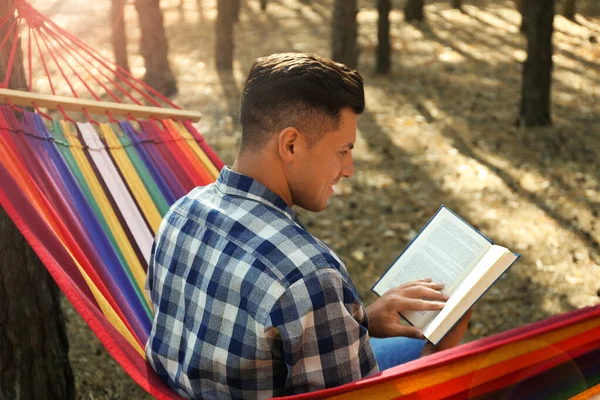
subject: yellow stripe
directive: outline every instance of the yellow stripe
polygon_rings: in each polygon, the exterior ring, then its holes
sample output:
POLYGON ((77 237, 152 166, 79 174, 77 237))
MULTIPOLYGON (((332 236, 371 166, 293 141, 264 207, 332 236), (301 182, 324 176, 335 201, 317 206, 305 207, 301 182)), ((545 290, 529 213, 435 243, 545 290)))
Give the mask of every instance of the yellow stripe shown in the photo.
POLYGON ((130 242, 113 209, 105 193, 83 151, 80 143, 70 129, 69 125, 63 121, 60 121, 62 129, 66 138, 70 145, 70 149, 80 170, 90 189, 121 251, 130 270, 148 305, 152 305, 144 289, 146 275, 142 266, 130 242))
POLYGON ((144 351, 140 344, 136 340, 120 318, 84 270, 79 263, 71 253, 66 246, 65 247, 73 259, 93 294, 103 313, 111 324, 117 329, 132 346, 142 357, 146 357, 144 351))
POLYGON ((165 120, 166 123, 170 123, 175 129, 185 140, 192 150, 201 161, 204 166, 211 176, 216 179, 218 177, 219 173, 217 169, 213 163, 186 128, 185 128, 181 122, 177 121, 169 120, 165 120))
POLYGON ((109 124, 100 124, 100 129, 108 145, 109 150, 115 161, 125 180, 143 213, 149 223, 155 235, 162 220, 158 210, 147 190, 113 130, 109 124))
POLYGON ((468 358, 455 361, 453 363, 424 371, 399 377, 395 380, 336 396, 332 399, 351 399, 362 400, 366 398, 383 399, 393 399, 399 396, 409 394, 450 380, 525 354, 548 347, 548 358, 555 356, 560 350, 550 348, 553 344, 600 326, 600 318, 596 318, 589 321, 586 321, 537 336, 533 339, 520 341, 503 346, 493 351, 475 355, 468 358))
POLYGON ((33 206, 40 212, 43 219, 48 223, 48 227, 53 231, 55 235, 74 262, 92 293, 96 301, 107 319, 138 353, 144 357, 143 349, 105 298, 87 274, 81 265, 67 246, 66 246, 63 233, 55 227, 56 222, 52 217, 48 218, 47 209, 45 204, 39 202, 39 196, 43 195, 40 193, 31 193, 31 189, 30 185, 24 184, 22 178, 17 177, 16 181, 30 200, 33 206))

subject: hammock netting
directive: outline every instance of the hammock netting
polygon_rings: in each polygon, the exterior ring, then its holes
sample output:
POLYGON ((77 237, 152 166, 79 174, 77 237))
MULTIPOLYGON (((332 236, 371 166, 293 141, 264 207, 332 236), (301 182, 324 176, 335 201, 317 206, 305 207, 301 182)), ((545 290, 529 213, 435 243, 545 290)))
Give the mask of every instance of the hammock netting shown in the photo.
MULTIPOLYGON (((190 121, 155 119, 134 122, 131 118, 118 121, 111 117, 111 122, 99 123, 88 117, 86 122, 75 123, 61 110, 64 118, 52 119, 40 110, 33 112, 6 105, 0 107, 0 203, 34 250, 64 293, 112 356, 141 387, 159 399, 179 399, 157 376, 145 361, 143 350, 151 328, 152 311, 144 289, 145 275, 154 235, 163 216, 174 201, 195 187, 213 182, 223 164, 190 121)), ((296 399, 333 398, 353 399, 514 398, 590 398, 600 393, 600 305, 578 310, 476 341, 384 371, 374 376, 339 387, 292 397, 296 399)), ((49 75, 50 59, 69 85, 75 98, 83 86, 96 99, 100 98, 88 82, 95 81, 115 102, 175 106, 143 83, 108 61, 22 1, 16 1, 14 22, 5 15, 0 24, 13 23, 7 35, 17 35, 23 20, 29 25, 27 34, 30 89, 33 42, 46 42, 46 57, 38 46, 39 58, 54 94, 54 86, 49 75), (79 86, 72 83, 68 76, 79 78, 79 86), (97 69, 80 71, 87 63, 97 69)), ((5 88, 13 66, 9 66, 4 84, 5 88)))

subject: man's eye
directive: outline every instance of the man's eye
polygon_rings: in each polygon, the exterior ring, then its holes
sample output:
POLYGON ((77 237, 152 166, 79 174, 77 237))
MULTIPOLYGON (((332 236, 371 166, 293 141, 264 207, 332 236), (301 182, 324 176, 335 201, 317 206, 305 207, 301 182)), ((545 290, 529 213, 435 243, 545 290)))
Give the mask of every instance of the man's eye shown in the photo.
POLYGON ((348 150, 342 150, 344 151, 340 151, 339 153, 341 157, 345 156, 348 152, 348 150))

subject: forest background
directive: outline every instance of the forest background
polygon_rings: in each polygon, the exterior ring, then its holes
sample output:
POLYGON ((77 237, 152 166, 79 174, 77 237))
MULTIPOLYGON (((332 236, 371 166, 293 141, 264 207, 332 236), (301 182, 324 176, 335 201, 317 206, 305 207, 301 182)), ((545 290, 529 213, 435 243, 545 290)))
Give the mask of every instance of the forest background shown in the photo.
MULTIPOLYGON (((407 21, 406 1, 390 1, 389 21, 391 58, 388 73, 381 73, 381 55, 378 51, 378 8, 382 2, 363 0, 357 2, 356 66, 365 79, 367 109, 359 119, 358 141, 354 152, 356 173, 352 179, 343 181, 326 211, 318 214, 297 210, 306 226, 342 256, 366 304, 375 298, 369 289, 442 203, 448 206, 496 242, 522 254, 521 260, 482 298, 475 309, 466 340, 474 340, 600 301, 600 63, 600 3, 594 0, 578 0, 576 13, 567 17, 560 15, 568 1, 556 1, 553 34, 551 113, 541 126, 531 127, 522 115, 523 67, 528 55, 526 36, 521 32, 521 15, 513 1, 465 0, 459 10, 454 1, 424 1, 423 20, 407 21)), ((273 53, 295 51, 333 56, 332 36, 346 32, 335 25, 335 13, 354 1, 312 0, 269 0, 264 11, 264 0, 239 0, 240 8, 232 28, 232 60, 215 52, 218 15, 231 0, 160 0, 160 8, 168 45, 169 77, 158 84, 181 108, 202 111, 203 119, 195 125, 227 165, 233 162, 240 136, 238 116, 240 89, 255 58, 273 53)), ((62 303, 70 346, 69 358, 75 377, 77 399, 112 399, 149 398, 112 359, 65 298, 62 303)), ((32 0, 32 5, 105 56, 114 59, 111 37, 116 16, 110 1, 32 0)), ((140 37, 137 5, 143 1, 121 3, 127 67, 140 79, 149 71, 140 37)), ((36 91, 49 93, 41 77, 36 91)), ((58 87, 59 94, 69 95, 67 87, 58 87)))

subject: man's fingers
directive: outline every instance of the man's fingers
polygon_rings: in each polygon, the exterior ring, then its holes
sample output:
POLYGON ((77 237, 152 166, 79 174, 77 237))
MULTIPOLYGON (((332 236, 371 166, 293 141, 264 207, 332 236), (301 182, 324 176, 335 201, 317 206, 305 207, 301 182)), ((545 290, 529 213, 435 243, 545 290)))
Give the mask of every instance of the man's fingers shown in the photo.
POLYGON ((398 325, 398 327, 396 331, 394 336, 402 336, 410 338, 419 339, 424 339, 424 336, 421 330, 413 326, 398 325))
POLYGON ((422 286, 414 286, 403 291, 404 297, 415 298, 421 298, 437 300, 441 301, 445 301, 449 298, 438 290, 422 286))
POLYGON ((395 289, 405 288, 420 284, 433 282, 431 278, 423 278, 425 279, 421 279, 413 281, 408 282, 398 286, 395 289))
POLYGON ((429 282, 431 283, 427 283, 423 284, 423 286, 436 290, 442 290, 445 286, 445 284, 441 283, 429 282))
POLYGON ((431 279, 426 279, 428 280, 424 280, 409 282, 392 289, 393 290, 399 291, 404 290, 411 288, 420 286, 430 288, 436 290, 441 290, 446 286, 442 283, 440 283, 432 282, 431 279))
POLYGON ((445 305, 445 303, 436 301, 432 301, 417 299, 405 299, 405 309, 413 311, 426 311, 441 310, 445 305))

